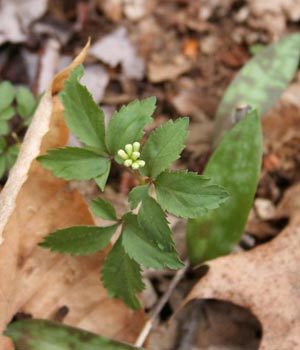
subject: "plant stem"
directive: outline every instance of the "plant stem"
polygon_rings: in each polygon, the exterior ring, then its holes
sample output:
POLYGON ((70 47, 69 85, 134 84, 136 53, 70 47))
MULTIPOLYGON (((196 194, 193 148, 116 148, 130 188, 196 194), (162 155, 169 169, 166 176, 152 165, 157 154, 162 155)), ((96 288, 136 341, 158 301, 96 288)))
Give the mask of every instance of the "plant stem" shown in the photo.
POLYGON ((151 316, 144 326, 137 339, 135 343, 136 348, 137 347, 141 347, 145 341, 149 334, 158 316, 165 305, 168 301, 174 290, 177 285, 184 276, 186 272, 190 265, 188 260, 185 261, 185 266, 181 269, 177 271, 172 280, 168 288, 161 298, 159 302, 154 309, 151 315, 151 316))

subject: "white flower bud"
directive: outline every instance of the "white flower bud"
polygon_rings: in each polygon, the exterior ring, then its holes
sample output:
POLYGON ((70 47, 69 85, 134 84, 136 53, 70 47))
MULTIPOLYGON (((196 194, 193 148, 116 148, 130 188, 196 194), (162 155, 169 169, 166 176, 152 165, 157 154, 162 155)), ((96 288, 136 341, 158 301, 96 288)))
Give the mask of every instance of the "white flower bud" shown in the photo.
POLYGON ((144 167, 145 165, 145 161, 143 160, 137 160, 136 162, 138 163, 139 167, 144 167))
POLYGON ((133 150, 134 152, 138 152, 140 149, 140 143, 138 142, 134 142, 133 145, 133 150))
POLYGON ((139 162, 135 162, 131 165, 132 169, 136 170, 140 167, 138 163, 139 162))
POLYGON ((124 165, 127 167, 130 167, 132 165, 133 161, 130 159, 128 159, 124 161, 124 165))
POLYGON ((125 150, 129 156, 131 156, 133 149, 133 148, 132 144, 126 144, 125 146, 125 150))
POLYGON ((131 156, 131 159, 136 160, 140 157, 140 152, 134 151, 131 156))
POLYGON ((127 160, 128 159, 128 155, 124 150, 120 149, 120 151, 119 149, 117 153, 123 160, 127 160))

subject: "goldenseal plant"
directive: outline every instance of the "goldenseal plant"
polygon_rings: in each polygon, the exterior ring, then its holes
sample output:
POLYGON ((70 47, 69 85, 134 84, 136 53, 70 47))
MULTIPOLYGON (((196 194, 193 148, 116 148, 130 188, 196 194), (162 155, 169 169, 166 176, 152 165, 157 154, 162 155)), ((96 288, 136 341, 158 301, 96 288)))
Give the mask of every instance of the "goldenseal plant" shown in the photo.
POLYGON ((77 255, 93 254, 106 248, 119 226, 121 230, 116 242, 107 255, 102 270, 102 281, 111 296, 122 299, 127 306, 137 310, 141 307, 136 294, 144 289, 141 273, 141 266, 157 269, 177 269, 183 266, 176 250, 166 215, 168 213, 184 218, 197 218, 216 208, 227 199, 228 193, 220 186, 214 185, 210 179, 186 170, 170 170, 172 163, 179 158, 188 134, 188 118, 180 118, 172 120, 157 128, 150 134, 143 147, 141 147, 145 126, 151 122, 157 99, 152 97, 141 100, 135 100, 114 113, 106 129, 104 125, 104 113, 94 101, 90 93, 79 81, 83 74, 83 67, 79 66, 71 72, 69 79, 64 83, 64 90, 59 94, 64 107, 64 116, 71 132, 77 136, 84 146, 80 148, 76 147, 67 147, 51 150, 46 154, 38 158, 44 167, 51 170, 53 175, 68 180, 94 180, 103 192, 110 172, 112 162, 116 162, 129 171, 134 172, 141 183, 132 189, 128 195, 129 209, 122 217, 118 216, 112 204, 104 200, 101 196, 91 202, 90 209, 94 215, 112 223, 105 226, 74 226, 51 233, 40 245, 53 251, 77 255))

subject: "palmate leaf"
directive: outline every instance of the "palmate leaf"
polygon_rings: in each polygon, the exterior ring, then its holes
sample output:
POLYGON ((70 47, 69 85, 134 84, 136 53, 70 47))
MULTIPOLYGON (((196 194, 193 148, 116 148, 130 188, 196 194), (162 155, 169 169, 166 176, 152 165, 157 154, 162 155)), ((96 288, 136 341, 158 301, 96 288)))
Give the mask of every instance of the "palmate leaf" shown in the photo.
POLYGON ((300 35, 297 33, 293 33, 280 40, 280 41, 264 48, 243 67, 233 80, 227 89, 217 110, 214 136, 216 144, 227 129, 232 126, 232 121, 234 118, 235 109, 237 105, 248 104, 254 109, 258 110, 259 115, 264 115, 275 103, 286 88, 294 76, 299 64, 300 54, 300 35))
POLYGON ((102 158, 96 153, 88 149, 73 147, 66 147, 48 151, 46 155, 38 157, 38 159, 45 168, 51 170, 54 176, 63 178, 66 180, 88 180, 96 177, 106 172, 110 162, 107 158, 102 158))
POLYGON ((110 203, 104 200, 100 197, 96 198, 98 199, 92 200, 90 207, 90 209, 94 215, 95 215, 106 220, 117 221, 117 217, 115 209, 110 203))
POLYGON ((33 95, 29 89, 23 87, 19 87, 16 91, 17 113, 24 119, 26 119, 32 116, 36 107, 36 103, 37 103, 33 95))
POLYGON ((155 182, 155 186, 157 195, 158 202, 163 209, 179 217, 194 218, 207 214, 209 210, 218 208, 228 197, 228 193, 220 186, 216 185, 210 183, 210 179, 206 177, 200 176, 195 173, 184 171, 166 171, 159 175, 155 182))
MULTIPOLYGON (((153 230, 145 231, 139 224, 136 215, 130 214, 126 214, 123 218, 125 222, 123 226, 122 235, 122 242, 124 249, 129 256, 138 263, 147 267, 150 267, 158 269, 162 269, 168 267, 172 269, 176 269, 182 267, 183 265, 179 258, 177 253, 173 246, 172 238, 166 228, 161 228, 165 223, 158 223, 158 218, 156 218, 156 227, 159 227, 164 238, 159 239, 157 234, 153 230), (167 244, 166 242, 169 236, 169 241, 167 244)), ((149 228, 147 223, 147 229, 149 228)))
POLYGON ((105 227, 89 226, 77 226, 71 227, 64 229, 58 230, 52 233, 45 238, 44 241, 39 244, 42 247, 47 248, 53 251, 61 253, 67 253, 73 255, 86 255, 95 253, 100 251, 106 248, 110 241, 112 236, 115 232, 119 224, 114 225, 105 227))
POLYGON ((9 107, 13 101, 15 96, 15 90, 12 84, 8 81, 4 81, 0 83, 0 111, 1 111, 9 107))
POLYGON ((81 85, 79 81, 83 74, 83 66, 79 66, 71 72, 69 79, 65 80, 64 89, 59 95, 65 109, 64 114, 69 129, 85 144, 96 149, 103 154, 106 154, 105 138, 104 113, 94 101, 91 95, 85 86, 81 85))
POLYGON ((170 166, 171 163, 178 159, 184 147, 184 143, 188 134, 187 130, 189 122, 189 118, 179 118, 174 122, 171 120, 159 127, 151 133, 143 148, 141 154, 141 158, 146 162, 144 167, 139 170, 144 175, 154 178, 170 166))
POLYGON ((130 204, 130 207, 132 210, 136 208, 141 201, 148 196, 149 190, 149 185, 140 185, 142 186, 137 186, 133 188, 130 192, 128 196, 128 200, 130 204))
POLYGON ((108 178, 108 177, 110 173, 111 166, 111 162, 108 162, 108 166, 106 171, 102 174, 94 178, 94 180, 101 190, 102 191, 104 191, 108 178))
POLYGON ((259 178, 262 155, 262 137, 260 121, 256 111, 253 111, 227 133, 211 157, 205 169, 204 174, 212 178, 215 183, 226 188, 229 192, 230 196, 226 202, 219 208, 203 217, 188 221, 187 236, 187 245, 189 258, 193 264, 197 264, 203 261, 217 257, 221 255, 228 254, 241 238, 253 200, 259 178))
POLYGON ((156 97, 151 97, 140 101, 136 100, 123 107, 118 111, 114 113, 112 117, 108 126, 107 133, 107 145, 108 149, 111 154, 116 155, 119 149, 123 149, 126 144, 131 144, 136 141, 139 141, 143 135, 143 129, 146 125, 152 121, 152 115, 155 109, 156 105, 156 97))
POLYGON ((16 350, 97 350, 144 350, 141 348, 133 347, 127 344, 115 341, 110 339, 84 330, 45 320, 35 320, 29 319, 11 323, 4 334, 13 340, 16 350))
POLYGON ((127 306, 135 310, 139 310, 141 307, 140 303, 136 296, 136 293, 141 292, 144 288, 141 275, 140 265, 130 258, 124 249, 122 242, 123 237, 121 235, 106 257, 102 270, 102 279, 104 287, 107 288, 110 296, 122 299, 127 306))

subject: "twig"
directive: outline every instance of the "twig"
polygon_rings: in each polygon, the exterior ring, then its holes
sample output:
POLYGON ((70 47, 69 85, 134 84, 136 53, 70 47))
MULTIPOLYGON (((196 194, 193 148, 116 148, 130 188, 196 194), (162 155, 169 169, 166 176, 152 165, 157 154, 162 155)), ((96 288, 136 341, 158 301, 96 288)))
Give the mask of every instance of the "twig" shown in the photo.
POLYGON ((188 261, 186 259, 185 264, 185 266, 181 269, 177 271, 177 272, 173 278, 168 288, 161 298, 159 302, 153 311, 151 316, 149 320, 147 321, 139 335, 139 336, 135 344, 136 347, 141 347, 145 341, 151 330, 153 326, 156 319, 167 302, 172 294, 175 288, 180 281, 182 279, 190 265, 188 261))

